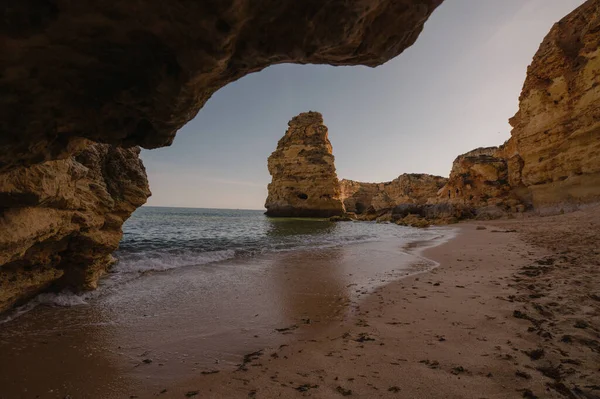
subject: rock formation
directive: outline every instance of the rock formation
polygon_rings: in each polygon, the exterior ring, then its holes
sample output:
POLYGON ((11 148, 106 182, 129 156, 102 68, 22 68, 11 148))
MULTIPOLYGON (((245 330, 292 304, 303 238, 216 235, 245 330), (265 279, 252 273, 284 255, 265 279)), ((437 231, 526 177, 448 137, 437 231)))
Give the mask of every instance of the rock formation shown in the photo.
POLYGON ((340 186, 335 169, 331 143, 328 138, 328 129, 323 123, 323 116, 317 112, 308 112, 300 114, 289 121, 286 133, 279 141, 276 149, 268 159, 268 168, 273 180, 268 187, 268 197, 265 204, 267 216, 308 217, 325 217, 338 216, 344 213, 343 205, 340 196, 340 186))
POLYGON ((479 148, 458 156, 454 161, 448 182, 437 194, 437 202, 446 202, 462 204, 478 209, 489 207, 497 207, 503 210, 514 212, 522 212, 526 208, 516 197, 509 182, 507 161, 504 156, 504 146, 496 147, 479 148))
POLYGON ((19 166, 66 158, 82 148, 83 138, 124 147, 139 145, 148 149, 170 145, 177 130, 192 119, 213 93, 230 82, 274 64, 286 63, 377 66, 396 56, 415 42, 429 16, 443 0, 351 0, 342 2, 335 0, 284 0, 275 2, 264 0, 174 1, 146 0, 142 3, 136 0, 104 1, 7 0, 1 5, 2 19, 0 26, 0 89, 4 94, 0 99, 0 173, 19 166))
POLYGON ((513 188, 526 187, 525 197, 536 209, 555 205, 594 201, 600 199, 600 0, 589 0, 553 26, 550 32, 543 41, 527 71, 527 76, 519 100, 519 110, 510 122, 513 127, 505 156, 508 162, 509 176, 513 188))
MULTIPOLYGON (((109 253, 116 248, 122 223, 149 195, 145 175, 135 149, 127 150, 109 146, 154 148, 171 144, 177 130, 193 117, 213 93, 228 83, 271 65, 285 62, 376 66, 392 58, 414 43, 428 17, 443 0, 357 0, 257 1, 243 0, 168 2, 158 0, 113 2, 33 0, 8 0, 1 6, 0 41, 0 144, 0 311, 54 283, 90 289, 109 261, 109 253)), ((505 196, 507 179, 511 197, 535 208, 600 200, 600 0, 589 0, 553 27, 529 66, 517 113, 512 119, 511 139, 491 155, 471 155, 458 161, 457 172, 451 176, 448 188, 459 196, 446 201, 444 189, 435 200, 442 203, 421 205, 422 215, 465 214, 462 207, 493 202, 492 191, 505 196), (464 190, 469 183, 475 195, 464 190), (477 184, 466 182, 477 175, 477 184)), ((395 207, 395 215, 404 215, 411 203, 395 207)))
POLYGON ((145 174, 136 149, 122 150, 139 145, 150 149, 169 145, 180 127, 192 118, 216 90, 233 81, 271 65, 288 62, 340 65, 381 65, 414 43, 428 17, 443 0, 352 0, 341 3, 334 0, 281 1, 276 3, 266 0, 166 2, 161 0, 108 2, 80 1, 72 2, 7 0, 0 7, 2 18, 0 29, 0 157, 0 311, 52 285, 70 285, 77 289, 92 288, 118 244, 122 223, 149 195, 145 174))
POLYGON ((455 223, 460 220, 475 217, 475 210, 471 204, 465 204, 461 201, 451 201, 446 198, 437 197, 451 182, 447 178, 425 174, 402 174, 397 179, 383 183, 364 183, 347 180, 341 180, 342 196, 347 214, 359 220, 373 220, 389 222, 416 227, 426 227, 433 223, 440 224, 455 223))
POLYGON ((424 204, 436 196, 441 187, 447 182, 447 178, 425 174, 402 174, 397 178, 389 182, 379 183, 364 183, 345 179, 340 182, 343 201, 346 211, 358 214, 376 214, 382 211, 391 209, 401 204, 424 204))
POLYGON ((519 110, 510 122, 513 127, 510 138, 503 146, 475 150, 460 156, 455 160, 448 184, 439 194, 438 200, 464 204, 479 208, 489 206, 499 206, 512 211, 521 211, 526 207, 542 211, 546 208, 575 206, 580 203, 600 201, 600 0, 589 0, 553 26, 550 33, 546 36, 527 71, 527 75, 519 101, 519 110))
POLYGON ((150 193, 144 168, 138 156, 139 148, 121 149, 103 144, 90 145, 78 155, 62 160, 50 161, 26 168, 22 168, 0 175, 0 312, 36 294, 50 286, 63 287, 67 286, 77 290, 94 289, 97 281, 112 261, 111 253, 117 248, 122 235, 121 226, 136 208, 144 204, 150 193))

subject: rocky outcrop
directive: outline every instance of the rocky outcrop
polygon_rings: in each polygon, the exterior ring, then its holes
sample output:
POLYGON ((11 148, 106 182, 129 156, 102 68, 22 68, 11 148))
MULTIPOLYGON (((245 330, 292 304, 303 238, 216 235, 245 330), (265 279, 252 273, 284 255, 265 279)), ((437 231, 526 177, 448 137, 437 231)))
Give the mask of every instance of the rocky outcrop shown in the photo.
POLYGON ((289 62, 340 65, 381 65, 414 43, 428 17, 443 0, 295 1, 240 0, 171 2, 159 0, 113 2, 34 0, 7 0, 0 7, 0 153, 0 311, 52 285, 69 285, 77 289, 92 288, 110 260, 110 253, 117 247, 123 222, 149 195, 145 174, 136 149, 124 150, 108 146, 155 148, 170 145, 178 129, 192 119, 213 93, 227 84, 270 65, 289 62))
POLYGON ((527 71, 527 76, 519 100, 519 110, 510 122, 513 127, 504 157, 507 161, 509 177, 512 186, 520 191, 524 199, 537 209, 559 205, 600 200, 600 0, 589 0, 555 25, 543 41, 527 71))
POLYGON ((146 0, 142 3, 136 0, 104 1, 6 0, 1 5, 0 42, 0 126, 0 173, 16 167, 65 158, 82 148, 84 138, 113 145, 155 148, 171 144, 177 130, 192 119, 213 93, 230 82, 274 64, 286 63, 377 66, 396 56, 415 42, 426 20, 442 0, 351 0, 342 2, 335 0, 284 0, 275 2, 264 0, 179 1, 146 0))
POLYGON ((425 174, 403 174, 391 181, 382 183, 368 183, 360 182, 344 179, 340 181, 341 189, 341 195, 346 211, 358 214, 376 214, 393 208, 401 204, 426 204, 430 199, 435 197, 440 188, 446 183, 447 179, 442 177, 425 174))
POLYGON ((389 216, 390 220, 402 225, 407 225, 415 227, 427 227, 430 223, 441 224, 446 224, 455 223, 464 219, 470 219, 476 217, 476 213, 475 209, 467 205, 456 203, 443 202, 435 204, 431 203, 425 204, 401 204, 392 209, 389 216))
POLYGON ((589 0, 553 26, 550 33, 546 36, 527 71, 527 75, 519 101, 519 111, 510 121, 513 128, 510 139, 500 147, 480 148, 460 156, 455 159, 448 183, 439 193, 437 201, 462 204, 473 207, 479 212, 493 207, 499 210, 518 212, 528 209, 542 211, 547 208, 572 207, 582 203, 600 200, 600 0, 589 0))
POLYGON ((70 287, 75 290, 88 290, 96 287, 96 282, 113 260, 111 254, 118 246, 122 234, 121 226, 136 208, 144 204, 150 193, 144 167, 140 161, 138 148, 122 149, 103 144, 94 144, 77 155, 63 160, 50 161, 26 168, 22 168, 0 175, 0 311, 5 310, 51 286, 70 287))
POLYGON ((300 114, 289 121, 286 133, 279 141, 276 149, 268 159, 268 168, 273 180, 268 187, 268 197, 265 204, 267 216, 292 217, 329 217, 343 214, 344 210, 340 195, 340 185, 336 174, 331 144, 328 138, 328 129, 323 123, 323 117, 319 112, 311 112, 300 114))
POLYGON ((524 207, 514 194, 509 181, 507 161, 504 156, 504 147, 496 147, 479 148, 459 156, 454 160, 448 182, 437 192, 437 202, 445 202, 462 204, 474 208, 496 207, 514 212, 524 211, 524 207))
POLYGON ((390 183, 361 183, 345 180, 341 182, 342 199, 348 212, 395 220, 413 215, 453 220, 473 216, 480 218, 494 218, 528 209, 539 210, 572 207, 582 203, 600 200, 600 0, 589 0, 555 25, 543 41, 530 66, 519 101, 519 111, 510 121, 513 127, 510 139, 500 147, 479 148, 457 157, 453 164, 448 182, 432 196, 429 184, 417 186, 404 175, 390 183), (401 212, 382 214, 396 206, 400 206, 401 212), (422 193, 415 192, 414 187, 426 187, 422 193))

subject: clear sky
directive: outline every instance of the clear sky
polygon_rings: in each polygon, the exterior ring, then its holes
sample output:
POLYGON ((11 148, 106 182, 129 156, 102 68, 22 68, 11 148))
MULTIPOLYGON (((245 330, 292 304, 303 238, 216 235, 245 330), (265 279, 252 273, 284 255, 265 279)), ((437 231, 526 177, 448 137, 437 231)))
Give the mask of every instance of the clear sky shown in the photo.
POLYGON ((335 157, 338 177, 371 182, 388 181, 403 173, 426 173, 448 176, 454 157, 477 147, 500 145, 511 136, 508 120, 517 111, 518 99, 528 66, 539 45, 554 23, 585 1, 579 0, 446 0, 429 19, 416 43, 399 56, 380 67, 337 67, 314 65, 277 65, 247 76, 216 92, 195 118, 179 131, 172 147, 142 152, 153 194, 147 205, 224 208, 262 209, 270 180, 266 160, 286 130, 288 120, 299 113, 311 110, 321 112, 328 127, 335 157))

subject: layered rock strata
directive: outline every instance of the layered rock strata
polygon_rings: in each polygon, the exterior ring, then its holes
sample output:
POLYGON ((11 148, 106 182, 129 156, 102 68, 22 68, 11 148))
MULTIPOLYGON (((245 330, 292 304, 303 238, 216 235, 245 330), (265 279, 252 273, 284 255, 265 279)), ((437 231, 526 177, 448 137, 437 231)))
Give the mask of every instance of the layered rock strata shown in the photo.
POLYGON ((346 211, 358 214, 372 214, 391 209, 400 204, 425 204, 432 198, 434 198, 442 186, 447 182, 447 178, 425 174, 403 174, 391 181, 382 183, 367 183, 344 179, 340 181, 341 191, 341 197, 345 207, 346 211))
POLYGON ((22 168, 0 175, 0 312, 31 297, 50 286, 71 288, 75 290, 86 290, 95 288, 98 279, 106 270, 113 260, 111 253, 117 248, 122 235, 122 225, 135 209, 144 204, 150 193, 145 171, 140 159, 138 148, 122 149, 103 144, 94 144, 75 156, 62 160, 50 161, 26 168, 22 168))
POLYGON ((437 192, 437 203, 445 202, 461 204, 477 209, 483 209, 495 207, 500 211, 523 212, 525 207, 515 193, 509 181, 508 168, 508 163, 504 156, 504 146, 496 147, 479 148, 458 156, 453 163, 448 182, 437 192))
POLYGON ((479 209, 494 207, 514 212, 529 209, 540 211, 566 208, 600 200, 600 0, 589 0, 553 26, 541 44, 528 69, 526 78, 519 100, 519 110, 510 122, 513 127, 510 139, 500 147, 481 148, 459 156, 454 162, 448 184, 439 193, 437 201, 464 204, 479 209))
POLYGON ((513 127, 505 155, 512 187, 526 187, 528 199, 536 209, 557 205, 596 201, 600 199, 600 0, 589 0, 556 24, 542 42, 527 71, 527 76, 519 100, 519 110, 510 122, 513 127))
POLYGON ((415 42, 429 16, 443 0, 351 0, 342 2, 335 0, 284 0, 275 2, 266 0, 179 1, 145 0, 142 4, 137 0, 105 1, 6 0, 1 6, 0 41, 0 91, 5 94, 0 99, 0 173, 16 167, 65 158, 82 148, 83 138, 126 147, 136 145, 153 148, 170 145, 178 129, 191 120, 215 91, 229 83, 274 64, 286 63, 377 66, 396 56, 415 42))
POLYGON ((267 216, 292 217, 327 217, 343 215, 344 211, 341 197, 340 186, 336 173, 331 143, 328 138, 328 129, 323 123, 323 116, 317 112, 307 112, 300 114, 289 121, 286 133, 279 141, 276 149, 268 159, 268 169, 273 181, 268 185, 268 197, 265 204, 267 216))

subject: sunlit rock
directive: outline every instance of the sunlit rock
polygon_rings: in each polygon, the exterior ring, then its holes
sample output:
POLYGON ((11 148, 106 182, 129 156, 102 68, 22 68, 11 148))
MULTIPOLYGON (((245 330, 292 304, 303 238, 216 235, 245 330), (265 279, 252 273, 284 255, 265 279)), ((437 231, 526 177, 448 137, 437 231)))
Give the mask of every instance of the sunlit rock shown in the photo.
POLYGON ((342 199, 344 203, 346 211, 359 214, 376 213, 393 208, 402 204, 426 204, 430 199, 435 197, 440 188, 447 182, 447 178, 425 174, 403 174, 391 181, 382 183, 371 183, 359 182, 345 179, 341 180, 342 199))
POLYGON ((272 216, 303 217, 327 217, 343 215, 344 210, 341 198, 340 186, 336 173, 331 143, 328 138, 328 129, 323 123, 323 116, 317 112, 308 112, 300 114, 289 121, 286 133, 279 141, 276 149, 268 159, 268 168, 273 180, 268 187, 268 197, 265 204, 267 215, 272 216))
POLYGON ((527 76, 519 100, 519 110, 510 122, 513 127, 509 144, 510 150, 505 155, 508 161, 509 174, 516 182, 511 182, 515 187, 522 186, 527 188, 526 194, 534 207, 541 208, 558 205, 600 200, 600 0, 589 0, 553 26, 543 41, 527 71, 527 76))

